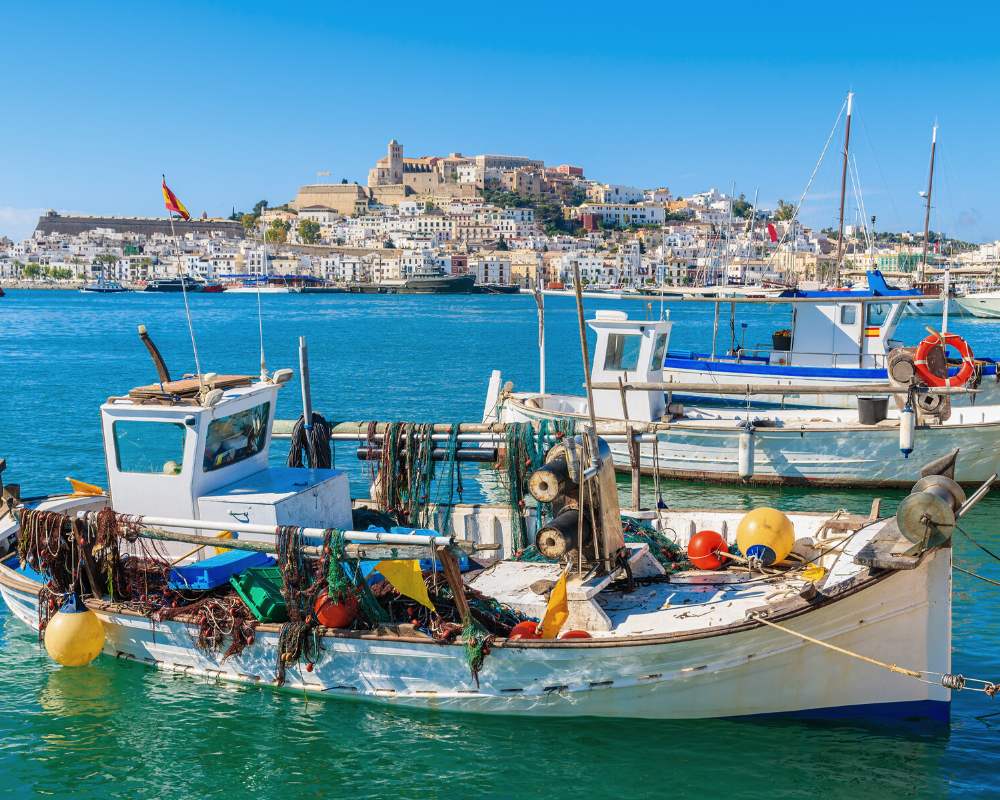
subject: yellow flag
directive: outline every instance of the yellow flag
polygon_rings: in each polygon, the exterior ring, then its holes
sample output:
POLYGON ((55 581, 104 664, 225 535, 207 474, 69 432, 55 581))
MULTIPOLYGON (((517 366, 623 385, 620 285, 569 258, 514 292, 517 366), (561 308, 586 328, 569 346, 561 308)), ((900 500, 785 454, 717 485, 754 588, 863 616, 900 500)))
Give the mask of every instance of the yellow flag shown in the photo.
POLYGON ((105 490, 98 486, 71 478, 67 476, 67 480, 70 484, 73 490, 73 494, 80 495, 96 496, 106 494, 105 490))
POLYGON ((395 589, 405 596, 415 600, 432 611, 436 610, 428 595, 418 560, 385 560, 377 563, 374 568, 383 575, 395 589))
POLYGON ((543 639, 555 639, 568 617, 567 587, 566 589, 568 569, 561 576, 551 591, 545 613, 540 626, 540 632, 543 639))

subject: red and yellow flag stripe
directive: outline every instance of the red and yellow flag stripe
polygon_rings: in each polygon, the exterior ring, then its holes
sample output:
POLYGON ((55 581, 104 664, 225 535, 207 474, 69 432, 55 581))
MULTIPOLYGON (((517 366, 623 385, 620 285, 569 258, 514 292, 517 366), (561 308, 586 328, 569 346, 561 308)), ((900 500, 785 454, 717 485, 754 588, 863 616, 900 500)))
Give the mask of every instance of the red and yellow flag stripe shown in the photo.
POLYGON ((167 185, 165 181, 165 176, 163 176, 162 187, 163 198, 165 206, 168 212, 175 213, 182 217, 185 221, 190 220, 190 215, 183 203, 177 197, 167 185))

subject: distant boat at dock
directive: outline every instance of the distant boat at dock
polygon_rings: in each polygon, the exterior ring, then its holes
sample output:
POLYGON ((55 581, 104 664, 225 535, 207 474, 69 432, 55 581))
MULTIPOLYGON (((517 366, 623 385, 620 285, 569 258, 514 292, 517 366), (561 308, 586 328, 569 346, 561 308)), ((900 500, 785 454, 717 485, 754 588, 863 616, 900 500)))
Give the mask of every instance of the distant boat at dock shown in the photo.
POLYGON ((404 282, 396 291, 403 294, 459 294, 472 293, 476 292, 475 276, 469 273, 455 275, 446 273, 442 270, 429 270, 422 272, 415 273, 404 282))
POLYGON ((155 279, 147 283, 144 289, 147 292, 200 292, 205 291, 205 283, 187 276, 173 278, 155 279))
POLYGON ((132 290, 127 288, 117 281, 106 279, 102 274, 96 282, 88 283, 81 287, 79 291, 84 293, 111 294, 124 293, 132 290))

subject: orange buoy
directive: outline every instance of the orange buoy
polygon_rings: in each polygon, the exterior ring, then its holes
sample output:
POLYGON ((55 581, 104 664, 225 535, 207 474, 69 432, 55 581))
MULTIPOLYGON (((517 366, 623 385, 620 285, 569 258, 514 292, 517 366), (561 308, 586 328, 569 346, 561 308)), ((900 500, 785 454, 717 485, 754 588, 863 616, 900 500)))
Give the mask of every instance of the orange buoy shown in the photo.
POLYGON ((347 628, 353 623, 358 614, 358 602, 356 597, 352 595, 347 595, 339 601, 335 602, 329 599, 327 591, 325 590, 320 593, 315 602, 314 609, 317 619, 322 626, 329 628, 347 628))
POLYGON ((713 570, 718 569, 726 563, 726 559, 718 555, 719 551, 728 552, 728 546, 724 537, 718 532, 711 530, 702 530, 694 534, 689 541, 687 552, 689 559, 696 568, 704 570, 713 570))
POLYGON ((537 632, 538 623, 533 621, 528 620, 517 623, 512 629, 508 637, 509 640, 528 639, 538 639, 542 638, 540 633, 537 632))
POLYGON ((588 639, 592 638, 588 631, 581 630, 570 630, 558 637, 561 639, 588 639))

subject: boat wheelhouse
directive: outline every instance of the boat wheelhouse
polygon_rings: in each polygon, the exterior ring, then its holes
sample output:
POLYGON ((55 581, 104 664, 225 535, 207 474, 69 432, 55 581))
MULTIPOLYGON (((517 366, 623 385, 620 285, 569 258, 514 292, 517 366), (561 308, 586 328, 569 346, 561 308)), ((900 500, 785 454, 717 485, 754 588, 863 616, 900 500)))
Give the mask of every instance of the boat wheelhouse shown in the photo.
MULTIPOLYGON (((712 299, 715 309, 711 348, 708 352, 668 349, 663 362, 663 380, 687 383, 781 385, 806 385, 818 388, 848 384, 883 384, 888 380, 887 361, 890 352, 905 344, 892 338, 909 302, 920 292, 889 288, 880 272, 873 271, 868 274, 869 289, 861 291, 786 292, 783 297, 764 300, 712 299), (742 303, 766 303, 786 306, 790 314, 788 327, 773 332, 771 347, 746 347, 733 336, 728 345, 719 345, 719 330, 726 305, 729 313, 728 326, 735 333, 737 308, 742 303)), ((1000 386, 996 384, 997 366, 994 359, 978 357, 981 391, 964 402, 987 403, 1000 402, 1000 386)), ((850 395, 821 393, 805 395, 791 393, 781 396, 785 406, 842 407, 856 402, 850 395)), ((728 395, 727 400, 741 399, 741 395, 728 395)), ((951 366, 952 375, 958 372, 958 366, 951 366)))

